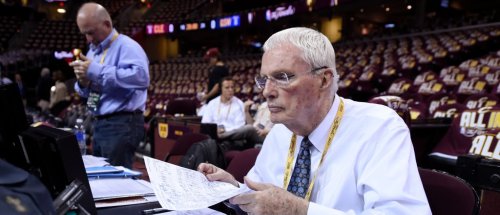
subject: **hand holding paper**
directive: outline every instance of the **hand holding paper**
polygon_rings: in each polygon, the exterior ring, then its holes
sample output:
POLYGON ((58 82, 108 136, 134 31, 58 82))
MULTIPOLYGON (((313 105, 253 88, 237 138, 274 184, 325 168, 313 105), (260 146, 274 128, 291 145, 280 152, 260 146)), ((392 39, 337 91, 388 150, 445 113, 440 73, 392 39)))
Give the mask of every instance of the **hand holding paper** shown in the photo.
POLYGON ((229 183, 214 181, 210 181, 202 173, 157 160, 149 157, 144 157, 147 170, 155 193, 162 207, 171 210, 189 210, 202 209, 213 205, 250 190, 245 186, 239 188, 229 183))

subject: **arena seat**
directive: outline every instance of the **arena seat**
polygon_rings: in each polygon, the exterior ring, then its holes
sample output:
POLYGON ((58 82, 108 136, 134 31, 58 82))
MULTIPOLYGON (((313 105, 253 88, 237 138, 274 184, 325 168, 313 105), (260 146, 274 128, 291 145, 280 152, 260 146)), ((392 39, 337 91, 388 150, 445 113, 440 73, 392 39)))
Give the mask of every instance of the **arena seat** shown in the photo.
POLYGON ((447 215, 451 214, 456 215, 475 215, 479 214, 480 204, 478 195, 473 187, 468 183, 462 179, 441 171, 419 168, 419 173, 433 215, 447 215))
POLYGON ((260 151, 260 149, 258 148, 251 148, 237 153, 229 163, 226 169, 226 171, 232 174, 235 178, 237 180, 242 183, 243 183, 243 179, 244 177, 253 166, 260 151))

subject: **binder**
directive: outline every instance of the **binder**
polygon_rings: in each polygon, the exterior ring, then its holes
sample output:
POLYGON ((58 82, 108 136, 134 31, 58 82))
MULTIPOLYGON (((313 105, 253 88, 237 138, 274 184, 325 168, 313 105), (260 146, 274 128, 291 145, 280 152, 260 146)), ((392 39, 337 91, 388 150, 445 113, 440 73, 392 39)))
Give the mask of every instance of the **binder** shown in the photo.
POLYGON ((99 172, 101 173, 88 174, 88 177, 90 180, 95 179, 116 178, 135 178, 141 176, 142 174, 141 172, 135 171, 129 169, 124 167, 119 166, 117 167, 113 167, 113 168, 118 171, 99 172))
POLYGON ((89 167, 85 168, 88 176, 93 175, 101 174, 112 173, 119 173, 124 171, 113 166, 100 166, 98 167, 89 167))

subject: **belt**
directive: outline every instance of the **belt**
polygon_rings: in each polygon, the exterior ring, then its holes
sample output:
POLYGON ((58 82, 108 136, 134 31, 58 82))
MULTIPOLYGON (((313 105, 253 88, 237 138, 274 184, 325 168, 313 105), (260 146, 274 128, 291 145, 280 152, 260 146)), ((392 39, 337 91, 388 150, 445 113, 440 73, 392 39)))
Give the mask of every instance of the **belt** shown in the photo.
POLYGON ((141 114, 142 116, 143 112, 140 110, 136 110, 134 111, 120 111, 108 114, 96 116, 95 117, 96 120, 108 119, 109 118, 119 116, 133 115, 137 115, 141 114))

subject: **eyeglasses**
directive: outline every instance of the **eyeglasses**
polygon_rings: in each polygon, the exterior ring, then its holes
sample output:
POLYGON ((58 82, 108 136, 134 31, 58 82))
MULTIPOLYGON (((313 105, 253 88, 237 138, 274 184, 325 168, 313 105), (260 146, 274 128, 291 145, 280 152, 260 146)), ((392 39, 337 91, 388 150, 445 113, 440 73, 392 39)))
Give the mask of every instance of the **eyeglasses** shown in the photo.
MULTIPOLYGON (((266 83, 268 80, 272 82, 277 86, 281 88, 288 86, 290 82, 296 75, 287 73, 288 72, 277 72, 279 73, 275 73, 270 76, 263 76, 259 75, 255 77, 255 81, 258 88, 263 89, 265 88, 266 83)), ((312 69, 312 70, 308 72, 313 73, 320 70, 328 68, 329 67, 323 66, 321 67, 312 69)))

